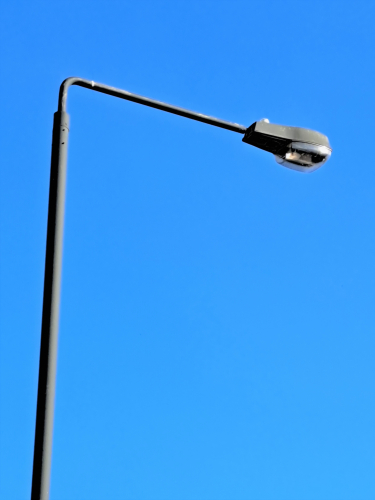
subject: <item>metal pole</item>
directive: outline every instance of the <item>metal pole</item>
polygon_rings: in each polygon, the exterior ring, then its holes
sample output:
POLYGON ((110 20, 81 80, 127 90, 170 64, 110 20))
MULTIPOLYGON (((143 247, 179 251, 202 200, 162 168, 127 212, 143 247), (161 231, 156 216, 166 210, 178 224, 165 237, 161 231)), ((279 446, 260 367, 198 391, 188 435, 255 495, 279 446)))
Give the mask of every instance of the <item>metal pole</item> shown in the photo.
POLYGON ((48 218, 46 252, 43 306, 39 373, 37 407, 35 435, 33 471, 31 500, 48 500, 49 496, 52 444, 57 354, 60 293, 65 196, 67 152, 69 128, 69 115, 63 111, 57 111, 54 116, 52 146, 48 218))
POLYGON ((52 448, 54 406, 56 379, 57 352, 61 275, 66 175, 67 153, 69 126, 69 116, 66 111, 67 92, 71 85, 76 85, 109 95, 141 104, 218 127, 243 134, 246 132, 246 127, 182 108, 141 96, 119 89, 80 78, 72 77, 67 79, 61 84, 57 111, 54 116, 48 217, 45 272, 42 323, 38 391, 31 500, 49 500, 49 494, 52 448))

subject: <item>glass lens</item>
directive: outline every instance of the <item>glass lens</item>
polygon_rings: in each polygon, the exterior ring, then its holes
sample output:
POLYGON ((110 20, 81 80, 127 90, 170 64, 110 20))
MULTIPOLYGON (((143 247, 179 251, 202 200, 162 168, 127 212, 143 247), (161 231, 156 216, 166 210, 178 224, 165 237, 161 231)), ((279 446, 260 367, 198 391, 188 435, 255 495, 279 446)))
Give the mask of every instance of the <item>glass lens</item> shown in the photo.
POLYGON ((313 144, 297 142, 292 142, 289 146, 286 152, 281 155, 276 155, 275 158, 278 163, 292 169, 304 172, 312 172, 318 168, 327 161, 331 154, 330 148, 323 146, 313 144))

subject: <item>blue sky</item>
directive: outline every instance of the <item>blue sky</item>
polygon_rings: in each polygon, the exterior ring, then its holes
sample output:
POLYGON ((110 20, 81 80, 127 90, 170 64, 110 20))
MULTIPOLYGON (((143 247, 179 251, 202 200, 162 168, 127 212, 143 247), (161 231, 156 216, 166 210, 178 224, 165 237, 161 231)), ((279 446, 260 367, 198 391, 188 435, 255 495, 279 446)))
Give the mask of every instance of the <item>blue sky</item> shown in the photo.
POLYGON ((370 500, 375 498, 374 309, 375 275, 375 173, 372 149, 374 133, 374 2, 222 1, 95 1, 12 1, 1 6, 2 121, 1 126, 1 360, 1 459, 0 498, 22 500, 30 496, 38 369, 52 121, 60 83, 66 76, 81 76, 247 126, 266 116, 271 122, 312 128, 328 135, 334 151, 328 164, 307 176, 279 166, 270 155, 241 142, 241 135, 75 87, 70 91, 68 108, 71 118, 51 500, 370 500))

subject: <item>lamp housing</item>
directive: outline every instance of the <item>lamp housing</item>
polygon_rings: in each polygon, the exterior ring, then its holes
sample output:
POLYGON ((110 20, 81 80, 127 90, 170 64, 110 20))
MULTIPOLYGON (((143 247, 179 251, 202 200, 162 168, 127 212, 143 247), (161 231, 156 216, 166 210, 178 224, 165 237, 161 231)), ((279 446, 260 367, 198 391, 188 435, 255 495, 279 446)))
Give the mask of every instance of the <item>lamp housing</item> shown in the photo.
POLYGON ((254 123, 247 129, 242 141, 274 154, 277 162, 282 165, 301 172, 312 172, 324 164, 330 157, 332 150, 328 138, 319 132, 304 128, 287 126, 269 123, 268 119, 264 119, 254 123))

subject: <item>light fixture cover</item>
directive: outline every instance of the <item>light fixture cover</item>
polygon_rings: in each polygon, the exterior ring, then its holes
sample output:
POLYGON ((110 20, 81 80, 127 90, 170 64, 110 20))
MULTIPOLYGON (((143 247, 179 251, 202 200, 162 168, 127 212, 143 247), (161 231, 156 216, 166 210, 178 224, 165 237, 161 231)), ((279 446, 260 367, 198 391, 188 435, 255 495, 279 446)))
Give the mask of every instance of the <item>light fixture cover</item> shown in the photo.
POLYGON ((252 124, 247 130, 242 141, 274 154, 277 162, 289 168, 303 172, 312 172, 318 168, 329 159, 332 149, 326 136, 318 132, 309 129, 272 124, 266 120, 262 120, 252 124))

